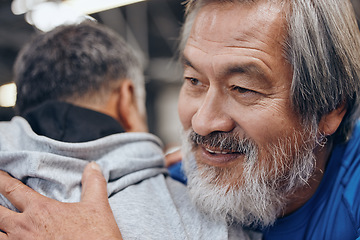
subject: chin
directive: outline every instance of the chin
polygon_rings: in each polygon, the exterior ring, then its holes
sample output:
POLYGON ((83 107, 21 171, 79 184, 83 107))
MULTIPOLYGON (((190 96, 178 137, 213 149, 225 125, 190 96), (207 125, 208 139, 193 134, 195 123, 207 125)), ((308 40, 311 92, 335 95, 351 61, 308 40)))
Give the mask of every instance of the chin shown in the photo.
POLYGON ((308 179, 312 176, 315 168, 315 158, 313 152, 313 148, 292 146, 294 151, 284 151, 284 149, 290 149, 288 145, 289 141, 281 141, 275 146, 268 147, 269 151, 267 159, 259 160, 258 153, 258 147, 249 140, 250 147, 246 151, 245 156, 242 160, 231 162, 231 165, 214 164, 210 161, 204 161, 204 158, 199 158, 196 144, 188 140, 190 132, 187 132, 183 141, 184 163, 184 168, 188 181, 188 188, 190 197, 193 202, 199 209, 213 219, 217 220, 226 221, 230 224, 233 223, 238 223, 244 226, 260 228, 272 225, 279 216, 283 213, 288 202, 288 197, 298 189, 306 184, 308 179), (283 167, 288 165, 289 159, 292 159, 291 167, 283 167))

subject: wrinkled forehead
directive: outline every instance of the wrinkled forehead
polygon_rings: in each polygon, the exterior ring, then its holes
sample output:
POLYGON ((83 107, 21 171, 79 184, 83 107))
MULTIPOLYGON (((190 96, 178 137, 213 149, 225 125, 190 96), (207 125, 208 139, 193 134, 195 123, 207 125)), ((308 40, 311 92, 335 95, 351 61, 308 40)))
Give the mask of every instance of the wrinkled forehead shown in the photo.
POLYGON ((283 10, 278 7, 280 6, 265 2, 254 5, 246 5, 240 6, 233 3, 224 3, 220 4, 216 3, 205 6, 199 11, 192 26, 191 35, 195 35, 195 33, 199 33, 206 34, 215 31, 220 35, 216 37, 221 38, 222 35, 229 34, 228 30, 232 31, 232 35, 236 36, 237 34, 245 32, 247 34, 251 34, 250 31, 254 34, 258 31, 262 31, 269 28, 268 24, 272 24, 277 26, 275 30, 282 29, 284 26, 283 10))
POLYGON ((242 46, 244 42, 259 39, 266 41, 265 44, 272 42, 283 44, 287 36, 287 27, 285 13, 282 7, 272 1, 257 1, 256 4, 239 4, 238 1, 215 1, 211 0, 200 8, 195 15, 187 17, 194 19, 188 19, 183 34, 181 50, 181 58, 184 53, 185 48, 190 42, 194 43, 201 39, 207 39, 208 42, 219 43, 222 47, 237 46, 242 46), (267 36, 264 40, 263 35, 267 36))
POLYGON ((208 4, 221 4, 228 3, 245 4, 250 5, 257 4, 261 2, 265 2, 277 4, 281 4, 282 6, 288 2, 290 2, 287 0, 190 0, 186 1, 186 15, 192 12, 198 11, 199 9, 208 4))
MULTIPOLYGON (((241 5, 245 7, 250 7, 255 5, 260 4, 268 3, 269 6, 275 6, 283 10, 284 16, 288 12, 290 4, 287 0, 190 0, 186 2, 186 12, 185 16, 186 16, 184 24, 182 28, 182 32, 179 47, 180 57, 183 52, 186 44, 191 32, 194 23, 200 10, 210 5, 215 5, 222 6, 228 4, 232 4, 241 5)), ((248 22, 244 24, 250 24, 248 22)))

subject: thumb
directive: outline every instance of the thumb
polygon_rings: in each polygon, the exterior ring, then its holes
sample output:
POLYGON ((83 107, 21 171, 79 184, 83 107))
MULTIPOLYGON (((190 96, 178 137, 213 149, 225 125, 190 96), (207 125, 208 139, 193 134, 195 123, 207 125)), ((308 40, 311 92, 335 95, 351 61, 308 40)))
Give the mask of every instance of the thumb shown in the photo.
POLYGON ((108 201, 107 187, 107 183, 101 171, 101 169, 99 165, 94 162, 91 162, 85 167, 82 178, 82 185, 81 202, 90 202, 97 203, 101 202, 108 201))

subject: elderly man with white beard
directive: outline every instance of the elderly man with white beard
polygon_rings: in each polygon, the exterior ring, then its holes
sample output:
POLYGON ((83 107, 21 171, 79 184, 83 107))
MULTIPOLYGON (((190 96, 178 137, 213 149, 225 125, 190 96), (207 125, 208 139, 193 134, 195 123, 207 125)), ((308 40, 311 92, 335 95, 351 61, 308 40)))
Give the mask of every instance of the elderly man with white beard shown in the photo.
MULTIPOLYGON (((184 130, 185 139, 184 150, 184 166, 188 181, 189 196, 199 209, 215 219, 226 219, 229 225, 254 229, 263 232, 263 239, 360 239, 360 160, 358 152, 360 141, 360 126, 356 124, 359 115, 360 61, 360 37, 355 17, 349 0, 189 0, 188 4, 181 45, 181 60, 184 66, 184 80, 179 99, 179 114, 184 130)), ((12 195, 23 196, 19 191, 12 191, 12 195)), ((60 205, 64 212, 68 211, 66 206, 60 205)), ((44 223, 32 223, 39 228, 44 223)), ((70 218, 65 225, 74 224, 70 218)), ((50 221, 47 228, 52 226, 50 221)))

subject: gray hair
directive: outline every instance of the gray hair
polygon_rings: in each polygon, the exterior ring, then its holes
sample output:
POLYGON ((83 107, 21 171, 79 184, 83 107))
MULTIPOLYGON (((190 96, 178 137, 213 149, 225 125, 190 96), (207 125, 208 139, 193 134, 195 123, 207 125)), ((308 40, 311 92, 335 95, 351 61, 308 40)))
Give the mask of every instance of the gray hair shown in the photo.
MULTIPOLYGON (((272 2, 276 2, 282 5, 287 17, 287 23, 288 33, 287 40, 284 44, 284 54, 294 69, 291 90, 291 99, 293 107, 300 115, 304 124, 318 124, 322 117, 344 103, 347 111, 339 128, 334 135, 334 139, 339 142, 347 141, 359 116, 360 68, 360 36, 358 27, 351 3, 347 0, 266 0, 272 2)), ((186 7, 186 18, 183 28, 182 37, 180 43, 180 51, 183 51, 197 13, 205 4, 216 2, 235 2, 251 4, 256 4, 260 0, 188 0, 186 7)))
POLYGON ((14 66, 14 80, 17 86, 17 94, 16 111, 21 114, 47 100, 57 100, 71 102, 86 102, 92 104, 101 104, 106 101, 112 90, 118 87, 120 82, 125 79, 133 81, 138 102, 140 106, 145 104, 138 101, 145 101, 143 69, 138 53, 131 49, 120 36, 110 29, 97 23, 88 21, 80 24, 60 26, 49 32, 36 35, 19 53, 14 66))

